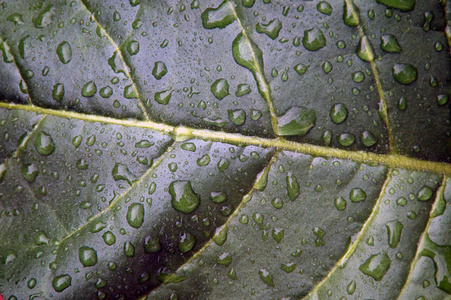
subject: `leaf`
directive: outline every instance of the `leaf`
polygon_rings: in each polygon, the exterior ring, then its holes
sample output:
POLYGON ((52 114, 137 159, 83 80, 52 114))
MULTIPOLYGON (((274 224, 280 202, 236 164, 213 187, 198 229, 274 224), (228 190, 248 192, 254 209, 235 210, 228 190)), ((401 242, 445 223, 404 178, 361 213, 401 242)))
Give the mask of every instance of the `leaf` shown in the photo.
POLYGON ((323 299, 327 298, 442 299, 451 295, 450 212, 447 204, 451 201, 450 95, 449 5, 444 1, 322 1, 278 3, 267 1, 112 1, 19 1, 3 3, 0 9, 0 223, 0 291, 4 299, 41 298, 159 299, 194 298, 323 299))

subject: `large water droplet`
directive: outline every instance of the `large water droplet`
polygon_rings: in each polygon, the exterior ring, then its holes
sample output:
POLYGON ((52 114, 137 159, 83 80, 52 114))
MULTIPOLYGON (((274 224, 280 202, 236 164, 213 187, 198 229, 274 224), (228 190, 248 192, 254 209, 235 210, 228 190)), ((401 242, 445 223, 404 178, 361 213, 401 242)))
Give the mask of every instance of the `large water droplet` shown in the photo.
POLYGON ((304 136, 315 126, 316 120, 316 112, 312 109, 308 109, 304 107, 294 106, 288 110, 285 114, 278 118, 278 131, 279 135, 283 136, 287 135, 291 136, 292 135, 304 136))
POLYGON ((355 292, 356 288, 356 282, 353 280, 348 284, 347 289, 346 288, 348 294, 351 295, 355 292))
POLYGON ((317 10, 322 13, 326 15, 331 15, 332 11, 333 11, 332 7, 329 2, 324 1, 320 1, 317 5, 317 10))
POLYGON ((347 147, 352 145, 355 141, 355 137, 353 134, 349 133, 341 133, 337 138, 337 139, 340 144, 341 145, 347 147))
POLYGON ((133 181, 135 177, 129 170, 127 165, 119 163, 116 163, 112 170, 112 175, 114 180, 116 181, 121 180, 125 180, 131 187, 133 181))
POLYGON ((336 124, 340 124, 345 121, 348 115, 348 111, 347 107, 343 104, 339 103, 341 104, 334 104, 331 108, 330 113, 330 117, 333 123, 334 122, 336 124))
POLYGON ((220 28, 224 28, 228 25, 232 23, 236 20, 236 16, 234 10, 235 3, 227 1, 223 1, 217 8, 208 8, 201 14, 202 22, 203 27, 207 29, 220 28))
POLYGON ((39 173, 37 167, 33 164, 27 164, 22 167, 22 174, 27 181, 30 182, 34 182, 36 178, 39 173))
POLYGON ((429 186, 425 186, 418 192, 417 197, 417 199, 420 201, 426 201, 428 200, 433 196, 434 192, 429 186))
POLYGON ((89 81, 89 82, 85 84, 82 88, 81 95, 85 97, 92 97, 96 94, 97 90, 97 89, 96 85, 94 81, 89 81))
POLYGON ((376 2, 383 4, 391 8, 394 8, 399 9, 405 12, 413 10, 415 5, 416 0, 376 0, 376 2))
POLYGON ((288 176, 286 176, 287 191, 289 199, 292 201, 294 201, 298 196, 300 191, 300 187, 297 179, 295 175, 291 174, 288 174, 288 176))
POLYGON ((403 224, 396 220, 393 221, 390 221, 385 224, 387 231, 388 237, 388 241, 390 248, 394 248, 393 249, 397 247, 399 243, 401 238, 401 234, 403 229, 403 224))
POLYGON ((259 33, 263 33, 270 37, 273 40, 277 38, 282 27, 282 24, 278 18, 277 18, 270 21, 266 24, 261 24, 263 23, 258 22, 256 26, 256 31, 259 33))
POLYGON ((158 104, 166 105, 168 104, 171 98, 172 94, 172 90, 164 90, 166 91, 156 92, 154 97, 156 102, 160 103, 158 104))
POLYGON ((144 220, 144 208, 143 204, 139 203, 134 203, 129 206, 126 218, 128 223, 131 227, 138 228, 140 228, 144 220))
POLYGON ((85 246, 83 246, 79 248, 79 259, 83 266, 85 267, 89 267, 94 266, 97 262, 97 253, 95 249, 85 246))
POLYGON ((107 244, 109 246, 113 245, 116 241, 116 237, 115 236, 111 231, 106 231, 102 236, 103 239, 106 245, 107 244))
POLYGON ((127 44, 127 50, 130 55, 135 55, 139 52, 140 48, 139 42, 135 40, 130 40, 127 44))
POLYGON ((367 195, 366 195, 365 191, 364 191, 360 188, 353 188, 350 193, 350 200, 354 203, 360 202, 365 200, 367 195))
POLYGON ((259 273, 260 279, 266 284, 272 287, 275 287, 274 280, 273 282, 273 277, 271 273, 265 269, 260 269, 258 273, 259 273))
POLYGON ((324 35, 322 31, 316 27, 311 29, 304 31, 304 35, 302 41, 303 44, 306 49, 310 51, 316 51, 326 46, 326 40, 324 35))
POLYGON ((224 244, 227 239, 228 231, 228 227, 226 226, 222 226, 218 228, 217 228, 213 237, 213 241, 219 246, 221 246, 224 244))
POLYGON ((175 181, 170 184, 169 188, 169 192, 172 198, 171 202, 173 207, 178 211, 185 213, 189 213, 194 211, 198 207, 200 203, 200 198, 193 190, 191 186, 191 181, 175 181))
POLYGON ((154 67, 152 71, 153 76, 158 80, 160 80, 168 71, 166 66, 164 62, 160 61, 156 61, 158 62, 155 62, 154 67))
POLYGON ((229 266, 232 261, 232 257, 231 257, 230 253, 226 252, 224 252, 215 259, 216 263, 226 266, 226 267, 229 266))
POLYGON ((196 238, 192 235, 188 233, 184 233, 180 235, 180 236, 178 244, 178 248, 180 252, 185 253, 193 249, 195 245, 196 241, 196 238))
POLYGON ((347 204, 347 201, 342 197, 337 197, 336 199, 335 197, 334 204, 335 206, 338 211, 342 211, 346 208, 347 204))
POLYGON ((38 153, 42 155, 47 156, 54 152, 55 148, 55 144, 51 136, 48 134, 44 132, 39 132, 35 141, 35 147, 38 153))
POLYGON ((360 138, 362 142, 366 147, 370 147, 377 143, 377 140, 375 136, 369 131, 365 131, 361 133, 360 138))
POLYGON ((61 292, 67 288, 71 286, 71 280, 72 280, 71 276, 67 274, 65 274, 58 276, 54 277, 52 281, 52 285, 53 289, 57 292, 61 292))
POLYGON ((229 118, 234 124, 239 126, 244 124, 246 119, 246 115, 245 111, 241 109, 236 109, 238 110, 228 110, 228 114, 229 118))
POLYGON ((230 94, 229 91, 229 85, 227 80, 223 78, 216 80, 211 86, 211 91, 215 97, 219 100, 221 100, 225 97, 230 94))
POLYGON ((373 277, 376 281, 380 281, 384 276, 389 269, 391 264, 391 260, 389 256, 388 256, 386 252, 380 252, 380 253, 372 255, 361 265, 358 269, 366 275, 373 277))
POLYGON ((66 64, 70 62, 72 58, 72 51, 71 47, 69 43, 65 41, 62 41, 57 47, 56 52, 60 60, 63 64, 66 64))
POLYGON ((369 62, 374 60, 374 51, 371 43, 367 36, 363 36, 360 40, 356 50, 356 55, 357 53, 358 57, 364 61, 369 62))
POLYGON ((284 229, 282 228, 273 228, 272 234, 272 238, 278 243, 282 242, 281 241, 284 237, 284 229))
POLYGON ((52 98, 57 101, 62 101, 63 98, 65 93, 64 85, 61 83, 57 83, 53 86, 52 93, 52 98))
POLYGON ((223 192, 211 192, 210 195, 210 200, 211 200, 216 203, 221 203, 225 201, 226 199, 226 194, 223 192))
POLYGON ((384 35, 381 37, 381 41, 380 45, 381 49, 387 52, 392 53, 398 53, 402 51, 402 49, 398 42, 397 38, 393 35, 389 34, 388 35, 384 35))
POLYGON ((133 257, 134 257, 135 249, 132 243, 128 241, 124 243, 123 251, 125 256, 130 258, 133 257))
POLYGON ((304 74, 308 69, 310 65, 306 65, 301 63, 299 64, 297 64, 294 68, 295 71, 300 75, 304 74))
POLYGON ((145 238, 144 247, 145 252, 148 253, 153 253, 157 252, 161 250, 161 245, 158 237, 153 237, 149 236, 145 238))
POLYGON ((417 80, 418 76, 418 74, 417 69, 413 66, 409 64, 395 64, 392 69, 394 79, 398 82, 405 85, 411 84, 413 82, 417 80))
POLYGON ((343 20, 345 24, 345 25, 353 27, 357 26, 360 24, 359 20, 360 12, 359 8, 352 2, 354 1, 344 1, 343 20))

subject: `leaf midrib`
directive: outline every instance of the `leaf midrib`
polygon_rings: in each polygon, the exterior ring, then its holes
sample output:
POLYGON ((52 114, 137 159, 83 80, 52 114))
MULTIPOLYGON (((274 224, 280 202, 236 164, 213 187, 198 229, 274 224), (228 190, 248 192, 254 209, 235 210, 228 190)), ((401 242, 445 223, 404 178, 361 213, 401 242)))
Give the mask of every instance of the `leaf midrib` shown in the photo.
POLYGON ((166 124, 162 124, 150 121, 126 120, 94 115, 91 115, 68 111, 48 109, 35 106, 0 102, 0 108, 14 109, 33 112, 46 115, 53 115, 58 117, 79 119, 84 121, 138 128, 144 128, 157 131, 165 135, 169 135, 176 140, 185 140, 193 138, 234 144, 247 145, 252 145, 264 147, 273 147, 284 150, 302 153, 314 156, 329 157, 333 157, 371 164, 380 164, 385 165, 391 168, 400 168, 441 173, 451 175, 451 163, 438 162, 422 160, 398 154, 379 154, 370 152, 346 150, 302 143, 290 141, 279 138, 272 139, 253 136, 247 136, 237 133, 230 133, 205 129, 198 129, 181 125, 179 126, 173 126, 166 124))

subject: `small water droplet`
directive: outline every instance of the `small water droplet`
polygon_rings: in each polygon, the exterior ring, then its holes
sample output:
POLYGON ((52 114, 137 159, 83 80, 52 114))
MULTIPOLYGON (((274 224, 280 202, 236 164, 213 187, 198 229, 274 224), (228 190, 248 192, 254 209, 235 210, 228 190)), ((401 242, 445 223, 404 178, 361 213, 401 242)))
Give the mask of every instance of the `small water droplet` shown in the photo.
POLYGON ((275 287, 274 280, 273 282, 273 277, 271 273, 265 269, 260 269, 258 273, 259 273, 260 279, 266 284, 272 287, 275 287))
POLYGON ((356 52, 359 58, 363 60, 364 61, 369 62, 374 60, 374 51, 371 43, 367 36, 363 36, 360 40, 357 47, 356 52))
POLYGON ((39 173, 37 167, 33 164, 25 164, 22 168, 22 174, 27 181, 31 183, 32 182, 34 182, 36 178, 39 173))
POLYGON ((202 157, 197 160, 197 164, 200 166, 205 166, 209 164, 210 162, 210 156, 207 154, 203 155, 202 157))
POLYGON ((136 179, 135 178, 135 176, 129 170, 127 165, 119 163, 116 163, 112 170, 112 174, 113 178, 115 181, 124 180, 131 186, 132 184, 132 180, 136 179))
POLYGON ((210 195, 210 200, 216 203, 221 203, 225 201, 226 199, 226 194, 223 192, 211 192, 210 195))
POLYGON ((318 227, 316 227, 312 229, 313 232, 317 237, 315 241, 316 247, 319 247, 325 245, 325 244, 322 238, 326 235, 326 232, 320 228, 318 227))
POLYGON ((401 234, 404 227, 403 226, 399 221, 395 220, 393 221, 387 222, 385 225, 387 229, 388 239, 389 246, 393 249, 397 247, 399 243, 401 238, 401 234))
POLYGON ((288 174, 288 176, 286 176, 287 192, 288 196, 291 201, 293 201, 299 196, 300 188, 298 181, 295 175, 293 174, 288 174))
POLYGON ((272 238, 278 243, 282 242, 281 241, 284 237, 284 229, 282 228, 273 228, 272 233, 272 238))
POLYGON ((65 93, 64 85, 62 83, 58 83, 54 85, 52 91, 52 98, 57 101, 62 101, 63 98, 65 93))
POLYGON ((72 50, 70 44, 66 41, 62 41, 57 47, 56 52, 60 60, 63 64, 66 64, 70 62, 72 58, 72 50))
POLYGON ((208 8, 201 14, 202 22, 203 27, 207 29, 220 28, 224 28, 236 20, 236 16, 234 11, 236 5, 232 2, 224 1, 216 8, 208 8))
POLYGON ((329 2, 324 1, 320 1, 316 6, 318 11, 326 15, 331 15, 332 11, 333 11, 332 7, 329 2))
POLYGON ((341 145, 347 147, 352 145, 355 141, 355 137, 353 134, 349 133, 343 133, 338 136, 337 139, 340 144, 341 145))
POLYGON ((366 147, 370 147, 376 144, 377 142, 377 140, 375 136, 369 131, 365 131, 361 133, 360 138, 362 142, 366 147))
POLYGON ((354 82, 358 83, 362 82, 365 78, 365 74, 363 72, 359 71, 352 73, 352 78, 354 82))
POLYGON ((172 94, 172 90, 164 90, 166 91, 157 92, 154 97, 155 101, 159 103, 159 104, 166 105, 168 104, 171 98, 172 94))
POLYGON ((239 97, 243 96, 250 93, 251 91, 250 85, 248 84, 239 84, 235 93, 236 96, 239 97))
POLYGON ((323 71, 327 74, 331 72, 333 68, 332 64, 328 61, 325 61, 322 65, 322 67, 323 71))
POLYGON ((134 55, 135 55, 139 52, 140 48, 139 42, 135 40, 131 40, 127 43, 127 47, 126 47, 129 54, 133 56, 134 55))
POLYGON ((442 94, 437 96, 437 101, 438 105, 442 106, 448 103, 449 98, 449 94, 442 94))
POLYGON ((161 245, 158 237, 153 237, 149 236, 145 238, 144 247, 145 252, 148 253, 153 253, 157 252, 161 250, 161 245))
POLYGON ((346 208, 347 204, 347 201, 342 197, 337 197, 336 199, 335 197, 334 204, 335 206, 338 211, 342 211, 346 208))
POLYGON ((237 110, 228 110, 228 114, 229 118, 234 124, 239 126, 244 124, 246 119, 246 114, 244 110, 240 109, 235 109, 237 110))
POLYGON ((180 235, 178 244, 178 248, 180 252, 185 253, 193 249, 195 245, 196 241, 196 238, 192 235, 188 233, 184 233, 180 235))
POLYGON ((135 251, 135 249, 132 243, 128 241, 124 243, 123 251, 125 256, 130 258, 133 257, 134 257, 135 251))
POLYGON ((301 63, 299 64, 297 64, 294 68, 295 71, 300 75, 304 74, 308 69, 310 65, 306 65, 301 63))
POLYGON ((167 74, 168 71, 166 66, 164 62, 160 61, 156 61, 158 62, 155 62, 154 67, 152 71, 153 76, 158 80, 160 80, 163 76, 167 74))
POLYGON ((169 192, 172 198, 171 202, 174 209, 181 212, 186 213, 190 213, 194 211, 198 207, 200 203, 200 198, 193 190, 191 186, 191 181, 175 181, 170 184, 169 188, 169 192))
POLYGON ((211 86, 211 91, 215 97, 219 100, 223 100, 222 99, 230 94, 229 91, 229 85, 227 80, 223 78, 216 80, 211 86))
POLYGON ((224 252, 215 259, 216 263, 226 266, 226 267, 229 266, 232 261, 232 257, 231 257, 230 253, 226 252, 224 252))
POLYGON ((42 155, 47 156, 53 153, 55 149, 55 144, 51 136, 48 134, 44 132, 39 132, 35 141, 35 147, 38 153, 42 155))
POLYGON ((85 84, 82 88, 81 95, 85 97, 92 97, 96 94, 97 90, 97 89, 96 85, 94 81, 89 81, 89 82, 85 84))
POLYGON ((348 115, 348 110, 344 104, 338 103, 340 104, 335 104, 331 107, 330 114, 329 114, 331 119, 333 123, 338 124, 340 124, 345 121, 348 115))
POLYGON ((54 277, 52 281, 52 285, 53 289, 57 292, 61 292, 63 291, 67 288, 71 286, 71 280, 72 280, 71 276, 67 274, 62 274, 64 275, 61 275, 54 277))
POLYGON ((134 228, 140 228, 142 224, 144 221, 144 206, 140 203, 134 203, 129 206, 126 218, 129 225, 134 228))
POLYGON ((106 245, 107 244, 109 246, 113 245, 116 241, 116 237, 115 236, 111 231, 106 231, 102 236, 103 239, 106 245))
POLYGON ((376 0, 376 2, 383 4, 390 8, 395 8, 405 12, 413 10, 415 5, 416 0, 376 0))
POLYGON ((283 200, 280 198, 276 198, 272 199, 271 203, 274 208, 279 209, 283 207, 283 200))
POLYGON ((366 195, 365 191, 364 191, 360 188, 353 188, 350 193, 350 199, 353 203, 357 203, 365 200, 367 195, 366 195))
POLYGON ((427 201, 433 196, 434 192, 429 186, 425 186, 418 192, 417 197, 417 199, 420 201, 427 201))
POLYGON ((381 49, 387 52, 392 53, 399 53, 403 50, 402 49, 397 39, 394 35, 388 34, 389 35, 384 35, 381 37, 381 41, 380 45, 381 49))
POLYGON ((351 295, 355 292, 356 288, 356 283, 353 279, 347 286, 347 290, 346 288, 348 294, 351 295))

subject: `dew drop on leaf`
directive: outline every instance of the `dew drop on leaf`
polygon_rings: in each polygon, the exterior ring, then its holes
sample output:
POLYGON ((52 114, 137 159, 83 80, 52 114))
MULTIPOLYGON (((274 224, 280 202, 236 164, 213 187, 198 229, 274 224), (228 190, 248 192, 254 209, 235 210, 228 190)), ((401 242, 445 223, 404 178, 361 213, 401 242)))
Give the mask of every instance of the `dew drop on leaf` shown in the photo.
POLYGON ((71 280, 72 280, 71 276, 67 274, 62 274, 64 275, 61 275, 54 277, 52 281, 52 285, 53 289, 57 292, 61 292, 63 291, 67 288, 71 286, 71 280))
POLYGON ((366 62, 369 62, 374 60, 374 51, 371 43, 367 36, 363 36, 360 40, 357 47, 356 52, 357 56, 361 59, 366 62))
POLYGON ((232 261, 232 258, 230 254, 231 253, 225 252, 221 254, 215 259, 215 262, 224 266, 229 266, 232 261))
POLYGON ((234 8, 235 4, 232 2, 227 1, 223 1, 217 8, 207 8, 201 15, 202 23, 203 27, 207 29, 220 28, 224 28, 236 20, 236 16, 234 12, 234 8))
POLYGON ((355 141, 355 137, 353 134, 349 133, 343 133, 338 136, 337 139, 340 144, 341 145, 347 147, 352 145, 355 141))
POLYGON ((288 176, 286 176, 287 191, 288 197, 291 201, 293 201, 299 196, 300 188, 297 178, 294 174, 288 174, 288 176))
POLYGON ((21 168, 22 174, 27 181, 31 183, 34 182, 36 178, 39 173, 37 167, 33 164, 26 164, 21 168))
POLYGON ((135 251, 135 249, 132 243, 128 241, 124 243, 123 250, 125 256, 130 258, 133 257, 134 257, 135 251))
POLYGON ((388 34, 389 35, 384 35, 381 37, 381 41, 380 45, 381 49, 387 52, 392 53, 399 53, 403 50, 402 49, 397 39, 394 35, 388 34))
POLYGON ((63 64, 66 64, 70 62, 72 58, 72 49, 70 45, 67 41, 62 41, 57 47, 56 52, 60 60, 63 64))
POLYGON ((35 141, 35 147, 38 153, 42 155, 47 156, 53 153, 55 149, 55 144, 51 136, 48 134, 44 132, 39 132, 35 141))
POLYGON ((116 241, 116 237, 115 236, 111 231, 106 231, 102 236, 103 239, 106 245, 107 244, 109 246, 113 245, 116 241))
POLYGON ((191 181, 175 181, 170 184, 169 188, 169 192, 172 198, 171 202, 174 209, 181 212, 186 213, 190 213, 194 211, 198 207, 200 203, 200 197, 193 190, 191 186, 191 181))
POLYGON ((348 111, 347 107, 343 104, 339 103, 340 104, 335 104, 331 107, 330 114, 329 114, 331 119, 333 123, 338 124, 340 124, 345 121, 348 115, 348 111))
POLYGON ((96 85, 94 81, 89 81, 89 82, 85 84, 82 88, 81 95, 85 97, 92 97, 96 94, 97 90, 97 89, 96 85))
POLYGON ((158 237, 153 237, 149 236, 145 238, 144 245, 144 251, 147 253, 153 253, 157 252, 161 250, 161 245, 159 240, 158 237))
POLYGON ((376 281, 380 281, 384 276, 389 269, 391 264, 391 260, 386 252, 380 252, 380 253, 372 255, 361 265, 360 264, 359 270, 366 275, 373 277, 376 281))
POLYGON ((83 266, 84 267, 89 267, 94 266, 97 262, 97 254, 96 250, 90 247, 84 246, 83 246, 79 248, 79 259, 83 266))
POLYGON ((264 283, 268 285, 268 286, 275 287, 275 285, 273 280, 273 276, 270 272, 265 269, 260 269, 258 273, 259 273, 260 278, 264 283))
POLYGON ((322 31, 316 27, 311 29, 304 31, 304 35, 302 41, 303 44, 306 49, 310 51, 316 51, 326 46, 326 39, 322 31))
POLYGON ((57 83, 53 86, 52 93, 52 98, 57 101, 62 101, 63 98, 65 93, 64 85, 61 83, 57 83))
POLYGON ((393 249, 397 247, 399 243, 401 238, 401 234, 404 227, 399 221, 395 220, 394 221, 390 221, 385 224, 385 225, 387 229, 388 238, 388 242, 389 246, 393 249))
POLYGON ((360 14, 360 10, 359 9, 353 2, 354 1, 344 1, 343 18, 344 24, 351 27, 355 27, 359 25, 360 23, 359 18, 360 14))
POLYGON ((281 29, 282 29, 282 24, 278 18, 276 18, 266 23, 268 24, 264 24, 260 22, 257 23, 256 27, 256 31, 259 33, 263 33, 265 34, 273 40, 277 38, 281 29))
POLYGON ((431 198, 434 193, 434 191, 428 186, 423 186, 425 187, 421 188, 417 195, 418 200, 421 201, 427 201, 431 198))
POLYGON ((336 199, 335 197, 334 204, 335 206, 338 211, 342 211, 346 208, 347 204, 347 201, 342 197, 337 197, 336 199))
POLYGON ((185 253, 193 249, 195 245, 196 241, 196 238, 192 235, 189 233, 184 233, 180 235, 178 244, 178 248, 180 252, 185 253))
POLYGON ((316 112, 312 109, 304 108, 306 107, 292 106, 285 114, 278 118, 278 134, 282 136, 293 136, 291 135, 303 136, 307 134, 316 124, 316 112))
POLYGON ((155 101, 159 103, 159 104, 166 105, 168 104, 171 98, 172 94, 172 90, 163 90, 165 91, 156 92, 154 97, 155 101))
POLYGON ((417 80, 418 76, 418 74, 417 69, 413 66, 409 64, 404 64, 398 63, 393 66, 392 70, 394 79, 398 82, 405 85, 408 85, 417 80))
POLYGON ((211 91, 215 97, 219 100, 223 100, 222 99, 230 94, 229 91, 229 85, 227 80, 223 78, 219 79, 217 79, 211 86, 211 91))
POLYGON ((140 228, 144 221, 144 208, 143 204, 139 203, 134 203, 130 205, 128 209, 126 218, 129 225, 134 228, 140 228))
POLYGON ((157 61, 156 63, 155 61, 154 67, 152 71, 152 75, 158 80, 159 80, 166 75, 168 71, 165 63, 161 61, 157 61))
POLYGON ((331 4, 325 1, 320 1, 317 5, 317 10, 322 13, 326 15, 331 15, 333 10, 331 4))

